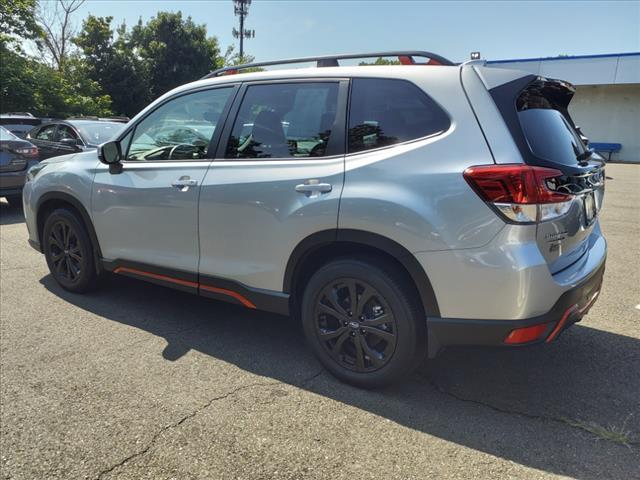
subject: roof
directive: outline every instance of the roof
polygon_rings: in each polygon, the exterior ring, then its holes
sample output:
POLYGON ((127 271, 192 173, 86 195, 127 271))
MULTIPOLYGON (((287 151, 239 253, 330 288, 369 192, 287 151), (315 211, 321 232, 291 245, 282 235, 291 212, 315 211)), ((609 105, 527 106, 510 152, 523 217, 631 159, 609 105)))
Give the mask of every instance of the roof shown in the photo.
POLYGON ((496 60, 487 61, 487 66, 522 70, 536 75, 567 80, 575 85, 602 85, 625 84, 640 84, 640 52, 626 52, 620 53, 587 55, 496 60))

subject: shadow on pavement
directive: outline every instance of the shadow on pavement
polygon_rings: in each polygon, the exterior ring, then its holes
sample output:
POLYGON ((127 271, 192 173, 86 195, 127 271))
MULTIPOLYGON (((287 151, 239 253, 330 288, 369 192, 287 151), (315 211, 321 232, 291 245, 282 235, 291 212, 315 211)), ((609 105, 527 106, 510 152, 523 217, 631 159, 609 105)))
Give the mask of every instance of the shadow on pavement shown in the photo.
POLYGON ((636 433, 631 446, 624 446, 587 432, 591 425, 626 427, 630 432, 639 432, 640 410, 640 340, 579 325, 569 330, 555 343, 544 347, 517 350, 450 349, 421 369, 408 383, 382 391, 364 391, 342 384, 325 373, 309 381, 321 368, 305 345, 301 330, 292 320, 285 317, 252 311, 125 278, 110 277, 100 291, 82 296, 63 291, 49 275, 40 280, 47 289, 75 305, 105 318, 141 329, 166 339, 167 345, 162 354, 167 361, 174 361, 193 349, 253 373, 282 381, 372 413, 409 428, 530 467, 556 474, 588 479, 637 477, 640 467, 636 433))
POLYGON ((25 220, 23 211, 21 207, 17 207, 11 206, 8 203, 0 201, 0 225, 2 226, 15 224, 20 223, 24 223, 25 220))

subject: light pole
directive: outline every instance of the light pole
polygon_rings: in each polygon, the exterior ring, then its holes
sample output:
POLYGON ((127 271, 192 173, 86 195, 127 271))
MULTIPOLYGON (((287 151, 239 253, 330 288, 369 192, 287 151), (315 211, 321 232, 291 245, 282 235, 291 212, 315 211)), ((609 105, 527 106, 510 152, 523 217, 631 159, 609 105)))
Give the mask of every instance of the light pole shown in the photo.
POLYGON ((233 0, 234 4, 234 14, 239 17, 239 31, 233 28, 232 33, 235 38, 239 38, 240 43, 239 52, 241 62, 244 57, 244 47, 243 42, 245 38, 255 38, 255 30, 245 29, 244 24, 245 18, 248 14, 249 7, 252 0, 233 0))

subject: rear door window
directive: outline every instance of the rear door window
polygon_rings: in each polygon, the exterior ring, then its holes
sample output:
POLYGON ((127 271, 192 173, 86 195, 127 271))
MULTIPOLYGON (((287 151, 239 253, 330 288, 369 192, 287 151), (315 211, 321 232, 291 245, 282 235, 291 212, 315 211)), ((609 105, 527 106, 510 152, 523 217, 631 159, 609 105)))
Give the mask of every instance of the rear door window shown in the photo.
POLYGON ((39 140, 50 141, 54 141, 55 139, 56 125, 55 124, 49 125, 43 127, 35 133, 35 138, 39 140))
POLYGON ((302 83, 283 83, 263 85, 251 85, 247 89, 234 124, 225 155, 226 158, 251 159, 319 157, 325 156, 336 118, 339 82, 304 82, 302 83))
POLYGON ((353 153, 392 145, 444 132, 450 127, 450 121, 446 113, 423 91, 415 85, 407 81, 392 79, 353 79, 352 84, 348 136, 348 152, 353 153))

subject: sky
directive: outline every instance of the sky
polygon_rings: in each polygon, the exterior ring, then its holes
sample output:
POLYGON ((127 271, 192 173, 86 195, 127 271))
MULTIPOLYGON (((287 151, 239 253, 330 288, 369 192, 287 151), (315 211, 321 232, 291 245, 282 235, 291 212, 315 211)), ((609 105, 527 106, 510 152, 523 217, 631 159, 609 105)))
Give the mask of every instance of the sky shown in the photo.
MULTIPOLYGON (((245 40, 245 52, 255 56, 256 61, 315 55, 393 50, 428 50, 457 62, 467 60, 471 51, 479 51, 487 60, 555 56, 560 54, 581 55, 640 51, 640 1, 546 1, 542 2, 490 1, 455 2, 380 0, 296 0, 252 0, 245 27, 255 30, 255 38, 245 40)), ((234 17, 232 0, 88 0, 75 15, 78 24, 89 14, 100 16, 113 16, 116 26, 124 20, 131 27, 141 17, 145 22, 159 11, 181 11, 199 24, 206 24, 209 36, 217 36, 223 53, 228 45, 237 44, 231 33, 232 28, 238 26, 238 17, 234 17)))

